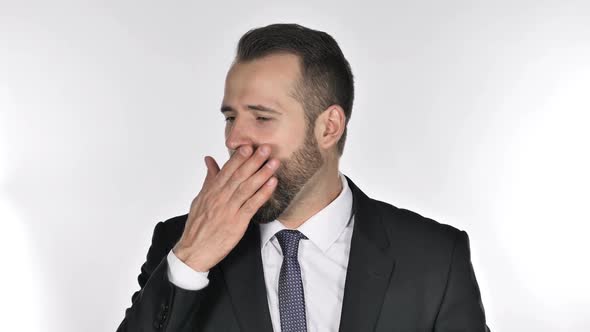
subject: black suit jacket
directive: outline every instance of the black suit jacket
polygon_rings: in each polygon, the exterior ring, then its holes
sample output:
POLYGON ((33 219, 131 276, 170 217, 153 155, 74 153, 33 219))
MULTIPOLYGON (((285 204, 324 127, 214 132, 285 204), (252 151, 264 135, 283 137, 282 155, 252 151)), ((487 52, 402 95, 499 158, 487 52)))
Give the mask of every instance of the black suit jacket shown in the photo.
MULTIPOLYGON (((468 234, 463 231, 368 197, 346 176, 353 195, 354 224, 339 332, 393 331, 405 332, 416 331, 460 331, 471 332, 488 331, 479 289, 471 262, 468 234)), ((167 254, 179 239, 183 231, 187 214, 156 223, 150 248, 138 279, 140 290, 132 294, 132 306, 126 309, 125 317, 116 331, 257 331, 268 332, 272 330, 262 266, 258 225, 252 223, 236 247, 217 265, 209 271, 209 286, 199 291, 184 290, 171 283, 167 277, 167 254)))

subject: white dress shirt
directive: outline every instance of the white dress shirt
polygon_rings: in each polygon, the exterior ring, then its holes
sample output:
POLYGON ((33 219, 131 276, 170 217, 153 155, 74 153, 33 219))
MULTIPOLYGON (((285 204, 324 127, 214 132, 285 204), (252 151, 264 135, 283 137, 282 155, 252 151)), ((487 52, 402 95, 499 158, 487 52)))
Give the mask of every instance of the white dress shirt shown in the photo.
MULTIPOLYGON (((297 229, 309 239, 300 241, 298 254, 305 299, 307 328, 308 332, 338 331, 343 300, 345 281, 354 222, 354 218, 351 214, 352 206, 352 193, 343 174, 339 172, 343 188, 337 197, 325 207, 307 220, 297 229)), ((260 225, 261 253, 264 277, 270 314, 274 331, 281 331, 278 297, 278 280, 283 259, 281 247, 275 235, 279 231, 286 228, 278 219, 268 223, 260 225)), ((180 260, 170 251, 167 257, 169 280, 178 287, 189 290, 199 290, 209 285, 208 272, 195 271, 180 260)))

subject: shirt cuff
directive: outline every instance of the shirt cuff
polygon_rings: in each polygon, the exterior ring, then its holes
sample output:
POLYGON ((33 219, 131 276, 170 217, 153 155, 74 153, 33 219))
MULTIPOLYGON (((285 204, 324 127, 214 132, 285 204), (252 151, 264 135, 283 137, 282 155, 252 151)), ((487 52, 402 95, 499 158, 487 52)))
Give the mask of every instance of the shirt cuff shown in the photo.
POLYGON ((209 282, 208 275, 209 271, 204 272, 196 271, 183 262, 170 250, 167 256, 168 267, 167 270, 168 279, 176 286, 186 290, 199 290, 205 288, 209 282))

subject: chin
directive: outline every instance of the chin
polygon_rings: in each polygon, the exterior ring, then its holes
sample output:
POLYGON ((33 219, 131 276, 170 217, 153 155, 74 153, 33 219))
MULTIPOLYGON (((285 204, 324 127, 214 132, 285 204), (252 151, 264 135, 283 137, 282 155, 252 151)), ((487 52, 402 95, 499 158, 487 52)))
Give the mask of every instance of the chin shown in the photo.
POLYGON ((280 216, 282 212, 277 207, 276 201, 274 197, 274 192, 270 199, 262 205, 254 215, 251 220, 256 223, 263 224, 271 222, 275 220, 280 216))

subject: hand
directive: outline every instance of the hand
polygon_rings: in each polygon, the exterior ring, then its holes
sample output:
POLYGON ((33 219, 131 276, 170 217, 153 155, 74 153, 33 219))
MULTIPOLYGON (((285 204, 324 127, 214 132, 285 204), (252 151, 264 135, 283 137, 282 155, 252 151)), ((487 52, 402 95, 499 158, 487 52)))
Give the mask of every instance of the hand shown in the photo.
POLYGON ((173 248, 174 254, 186 264, 195 270, 203 272, 208 271, 225 257, 237 244, 244 234, 252 217, 261 206, 270 198, 276 186, 277 180, 273 175, 279 165, 279 159, 272 158, 262 167, 263 163, 269 158, 271 150, 269 145, 260 145, 254 153, 251 146, 243 146, 235 152, 220 170, 215 160, 211 157, 206 156, 205 161, 208 171, 201 190, 197 196, 193 199, 182 236, 173 248))

